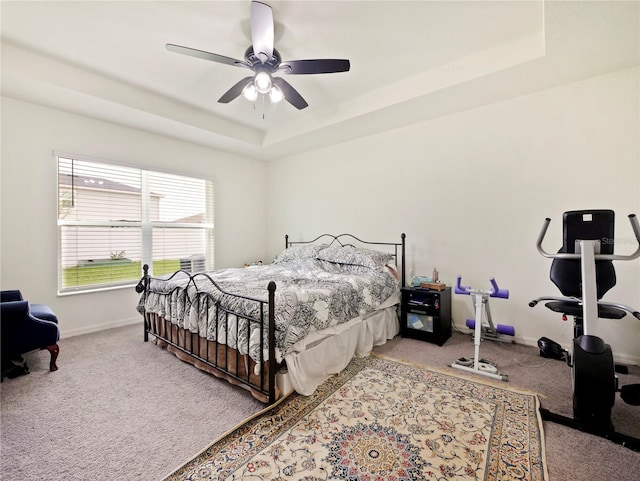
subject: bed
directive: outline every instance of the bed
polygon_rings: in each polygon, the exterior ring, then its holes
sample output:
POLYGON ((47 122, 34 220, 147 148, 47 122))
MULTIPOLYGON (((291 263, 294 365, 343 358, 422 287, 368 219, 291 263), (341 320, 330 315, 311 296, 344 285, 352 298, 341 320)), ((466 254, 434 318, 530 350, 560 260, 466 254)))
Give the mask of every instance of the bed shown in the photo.
POLYGON ((367 242, 349 234, 334 235, 324 234, 309 241, 291 241, 285 235, 285 247, 272 264, 194 273, 181 270, 161 277, 150 277, 148 266, 144 265, 144 276, 135 288, 140 294, 138 309, 144 320, 144 342, 148 341, 151 333, 155 342, 185 361, 220 378, 249 389, 254 397, 267 404, 294 390, 308 396, 329 376, 341 371, 353 357, 368 354, 374 346, 383 344, 399 333, 397 306, 400 300, 400 288, 405 286, 405 234, 401 235, 400 242, 367 242))

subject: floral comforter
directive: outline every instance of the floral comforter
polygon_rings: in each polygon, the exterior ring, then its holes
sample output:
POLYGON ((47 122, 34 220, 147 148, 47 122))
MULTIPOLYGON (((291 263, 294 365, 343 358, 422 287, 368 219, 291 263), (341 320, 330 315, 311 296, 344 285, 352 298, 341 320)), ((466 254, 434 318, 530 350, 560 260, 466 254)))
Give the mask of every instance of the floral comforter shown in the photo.
POLYGON ((158 314, 175 324, 210 340, 225 343, 258 361, 268 359, 267 312, 265 305, 263 331, 264 335, 263 356, 260 356, 260 328, 258 322, 249 322, 245 316, 260 320, 260 303, 226 294, 220 291, 267 301, 268 295, 267 286, 270 281, 275 281, 276 360, 279 362, 290 347, 314 330, 319 330, 345 322, 373 311, 399 289, 398 282, 386 267, 368 267, 335 263, 316 259, 294 259, 286 262, 254 267, 225 269, 205 273, 218 285, 220 290, 203 274, 190 275, 182 272, 169 280, 150 278, 149 294, 140 298, 139 310, 158 314), (236 314, 221 315, 215 303, 236 314))

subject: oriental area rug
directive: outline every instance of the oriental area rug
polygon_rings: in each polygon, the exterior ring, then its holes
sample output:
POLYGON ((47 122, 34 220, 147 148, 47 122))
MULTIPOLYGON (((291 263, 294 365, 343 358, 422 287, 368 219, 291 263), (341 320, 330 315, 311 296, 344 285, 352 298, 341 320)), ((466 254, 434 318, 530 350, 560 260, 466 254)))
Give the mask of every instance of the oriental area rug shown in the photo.
POLYGON ((280 481, 285 480, 321 481, 330 480, 373 481, 438 480, 519 480, 546 481, 548 477, 544 456, 544 440, 537 396, 529 392, 506 389, 491 383, 434 371, 428 368, 374 356, 353 360, 343 372, 330 378, 312 396, 291 395, 253 417, 222 437, 168 477, 165 481, 190 480, 280 481))

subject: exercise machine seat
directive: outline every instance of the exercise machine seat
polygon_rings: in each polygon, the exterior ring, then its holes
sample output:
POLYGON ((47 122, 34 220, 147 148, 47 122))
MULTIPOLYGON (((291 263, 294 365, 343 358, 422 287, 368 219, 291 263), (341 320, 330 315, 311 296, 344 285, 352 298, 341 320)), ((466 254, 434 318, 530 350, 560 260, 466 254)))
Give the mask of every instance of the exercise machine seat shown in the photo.
MULTIPOLYGON (((546 302, 545 307, 546 307, 553 311, 571 316, 583 317, 583 307, 579 302, 559 301, 546 302)), ((608 319, 622 319, 627 314, 623 310, 607 306, 598 305, 598 317, 608 319)))

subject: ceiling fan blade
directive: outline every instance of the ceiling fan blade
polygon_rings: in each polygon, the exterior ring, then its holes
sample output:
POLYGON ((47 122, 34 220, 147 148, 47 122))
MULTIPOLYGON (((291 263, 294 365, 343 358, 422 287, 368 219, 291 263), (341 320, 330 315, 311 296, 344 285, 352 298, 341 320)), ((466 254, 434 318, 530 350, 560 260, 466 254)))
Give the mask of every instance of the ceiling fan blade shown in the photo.
POLYGON ((270 6, 257 1, 253 1, 251 7, 251 23, 252 43, 254 54, 260 59, 263 64, 272 57, 274 46, 274 23, 272 10, 270 6))
POLYGON ((308 105, 304 99, 287 81, 283 79, 278 77, 273 77, 273 83, 281 89, 286 100, 295 107, 300 110, 306 108, 308 105))
POLYGON ((224 94, 220 98, 217 102, 224 103, 228 103, 236 98, 241 95, 245 87, 252 82, 254 78, 253 76, 248 76, 238 82, 233 86, 224 94))
POLYGON ((195 57, 229 65, 249 68, 249 66, 243 61, 220 55, 187 47, 171 44, 166 44, 166 48, 170 51, 195 57))
POLYGON ((330 73, 345 72, 350 70, 350 60, 332 59, 315 59, 313 60, 301 60, 285 61, 280 64, 279 69, 288 74, 313 74, 330 73))

